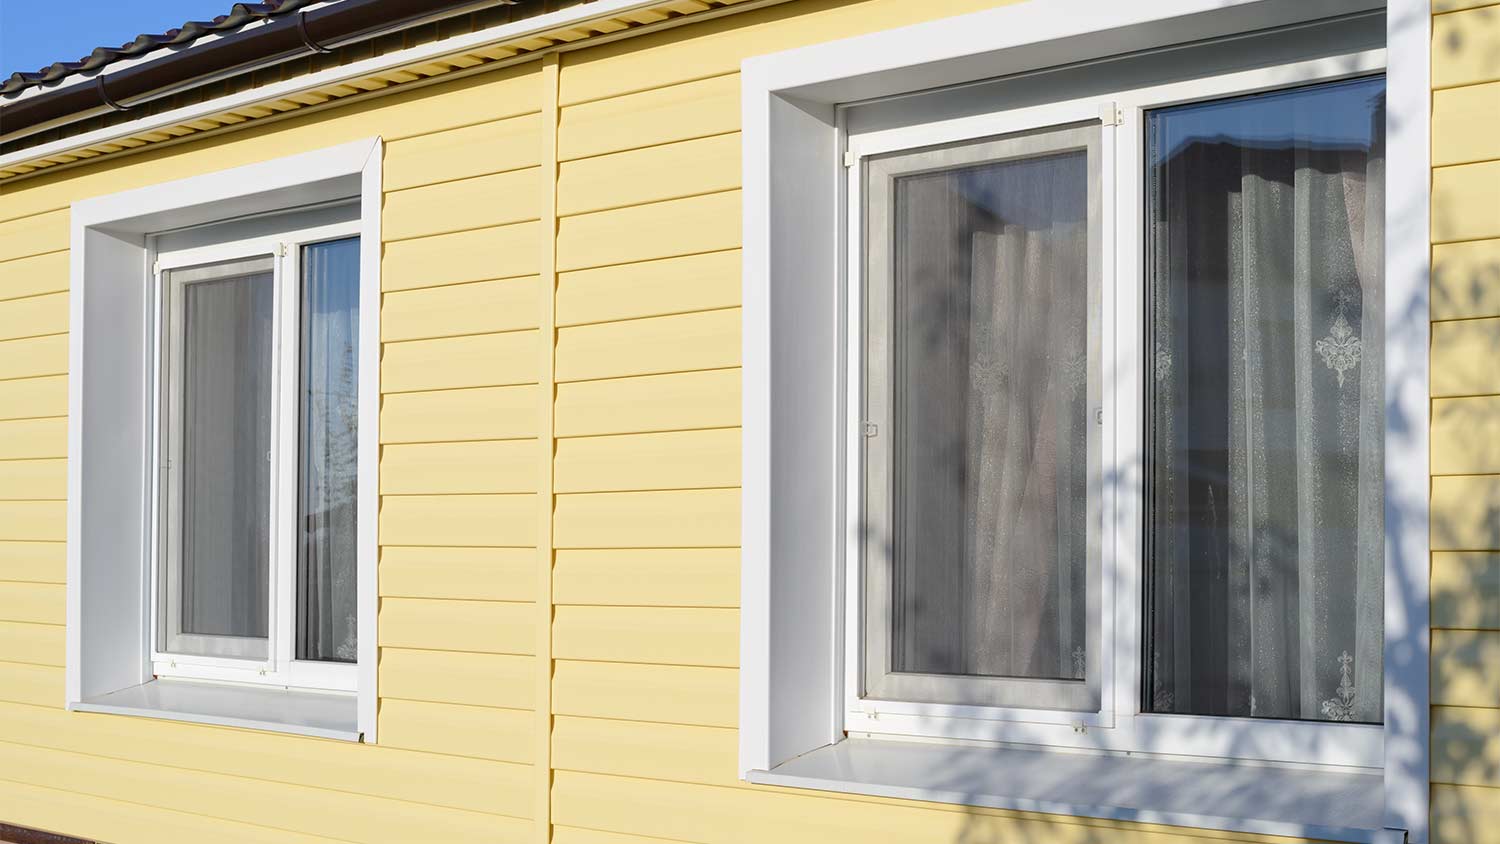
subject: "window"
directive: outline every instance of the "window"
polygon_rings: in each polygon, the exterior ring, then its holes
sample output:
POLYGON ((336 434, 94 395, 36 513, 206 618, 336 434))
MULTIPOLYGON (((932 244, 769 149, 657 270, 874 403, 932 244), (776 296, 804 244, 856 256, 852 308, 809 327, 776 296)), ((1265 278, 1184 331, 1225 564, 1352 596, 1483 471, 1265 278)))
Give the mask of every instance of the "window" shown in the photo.
POLYGON ((159 444, 156 621, 158 631, 152 667, 158 676, 203 677, 309 688, 353 690, 357 644, 360 241, 349 205, 244 224, 227 223, 154 237, 158 252, 159 444))
POLYGON ((1151 345, 1149 509, 1143 701, 1146 711, 1263 718, 1377 722, 1382 721, 1384 380, 1383 357, 1384 79, 1364 79, 1157 110, 1148 116, 1148 261, 1151 345))
POLYGON ((849 735, 973 739, 1145 753, 1246 757, 1264 761, 1378 767, 1384 674, 1383 77, 1345 64, 1306 62, 986 113, 986 85, 948 96, 972 109, 967 118, 899 125, 890 106, 870 117, 849 116, 854 163, 848 170, 850 375, 843 727, 849 735))
POLYGON ((1097 427, 1089 423, 1090 407, 1097 406, 1097 308, 1099 277, 1099 127, 1086 125, 872 158, 866 168, 868 260, 865 329, 865 518, 866 600, 863 686, 871 697, 938 703, 1095 709, 1100 701, 1097 665, 1099 613, 1088 606, 1100 585, 1088 502, 1092 476, 1097 472, 1097 427))
POLYGON ((1327 840, 1379 840, 1394 828, 1425 841, 1428 797, 1427 524, 1427 43, 1418 8, 1247 2, 1128 4, 1083 0, 1073 15, 1027 2, 753 59, 744 63, 744 451, 739 731, 741 778, 759 783, 1327 840), (1080 431, 1071 377, 1081 359, 1086 376, 1080 431), (1094 207, 1069 212, 1082 171, 1094 207), (1077 237, 1100 250, 1079 279, 1077 237), (1061 657, 1082 644, 1082 671, 1061 657), (1086 478, 1073 477, 1080 440, 1086 478))
POLYGON ((368 742, 376 741, 376 564, 381 140, 372 138, 73 203, 72 208, 70 351, 66 703, 69 709, 210 723, 368 742))

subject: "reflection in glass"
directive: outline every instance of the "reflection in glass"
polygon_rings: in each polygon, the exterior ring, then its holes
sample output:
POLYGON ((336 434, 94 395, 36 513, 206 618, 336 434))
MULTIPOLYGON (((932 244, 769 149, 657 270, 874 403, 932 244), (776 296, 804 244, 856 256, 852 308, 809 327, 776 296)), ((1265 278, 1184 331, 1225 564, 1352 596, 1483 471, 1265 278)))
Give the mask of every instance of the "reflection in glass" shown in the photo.
POLYGON ((1151 304, 1149 499, 1143 706, 1153 712, 1274 718, 1378 722, 1382 719, 1383 576, 1383 346, 1384 82, 1367 79, 1155 111, 1149 118, 1149 281, 1151 304))
POLYGON ((1082 150, 898 177, 894 195, 894 412, 891 671, 1001 677, 1081 679, 1084 675, 1086 565, 1088 292, 1088 156, 1082 150))
POLYGON ((357 557, 357 483, 359 289, 359 239, 351 238, 310 245, 303 248, 301 304, 298 553, 296 630, 298 659, 351 662, 357 659, 356 561, 357 557))

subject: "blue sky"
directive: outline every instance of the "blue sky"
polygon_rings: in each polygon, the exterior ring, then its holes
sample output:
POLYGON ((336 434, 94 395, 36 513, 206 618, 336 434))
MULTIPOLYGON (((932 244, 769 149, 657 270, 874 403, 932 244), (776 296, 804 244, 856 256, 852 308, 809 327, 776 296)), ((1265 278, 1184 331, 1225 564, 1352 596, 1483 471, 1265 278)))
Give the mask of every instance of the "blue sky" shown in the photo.
POLYGON ((34 71, 57 60, 76 60, 102 45, 118 46, 131 40, 142 31, 156 33, 175 27, 188 20, 206 20, 228 11, 235 0, 0 0, 0 77, 17 70, 34 71))

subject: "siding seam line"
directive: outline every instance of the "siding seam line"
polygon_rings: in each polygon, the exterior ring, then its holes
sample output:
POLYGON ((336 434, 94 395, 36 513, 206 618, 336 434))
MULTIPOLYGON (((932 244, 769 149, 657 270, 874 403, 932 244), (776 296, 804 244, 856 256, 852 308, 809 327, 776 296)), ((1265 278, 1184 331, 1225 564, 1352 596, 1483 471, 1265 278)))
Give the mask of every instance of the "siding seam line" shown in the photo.
POLYGON ((559 108, 561 53, 551 52, 542 58, 541 150, 540 158, 542 197, 541 222, 542 234, 540 275, 543 286, 539 300, 539 339, 543 340, 540 351, 538 441, 542 448, 538 495, 538 540, 537 619, 541 626, 537 640, 535 663, 537 688, 535 695, 536 725, 534 763, 535 790, 533 816, 536 822, 535 841, 539 844, 550 844, 552 833, 551 805, 552 663, 553 473, 555 447, 556 341, 556 301, 558 277, 557 244, 558 226, 557 205, 559 108))

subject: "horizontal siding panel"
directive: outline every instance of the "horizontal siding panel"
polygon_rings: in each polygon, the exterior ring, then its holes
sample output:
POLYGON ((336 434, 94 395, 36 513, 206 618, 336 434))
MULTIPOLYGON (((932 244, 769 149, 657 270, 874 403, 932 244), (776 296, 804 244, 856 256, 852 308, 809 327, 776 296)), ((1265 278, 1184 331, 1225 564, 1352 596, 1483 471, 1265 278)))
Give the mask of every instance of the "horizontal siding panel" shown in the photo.
POLYGON ((48 624, 62 624, 66 621, 65 588, 62 584, 0 581, 0 620, 48 624))
POLYGON ((383 543, 395 545, 471 546, 525 546, 536 542, 537 507, 535 494, 510 495, 382 496, 380 512, 380 538, 383 543))
POLYGON ((534 167, 525 169, 463 179, 386 193, 381 223, 381 237, 389 241, 516 223, 539 219, 541 194, 539 169, 534 167))
POLYGON ((4 780, 6 776, 24 777, 24 772, 0 772, 0 805, 8 808, 7 821, 38 829, 61 830, 78 837, 122 844, 157 844, 164 841, 212 841, 216 844, 263 844, 270 839, 282 844, 334 844, 336 839, 270 829, 260 825, 245 824, 184 812, 173 811, 24 783, 4 780))
POLYGON ((1433 705, 1485 707, 1495 707, 1500 700, 1500 671, 1495 670, 1500 664, 1500 631, 1433 630, 1431 642, 1432 679, 1431 692, 1433 705))
POLYGON ((1432 730, 1431 779, 1436 783, 1485 786, 1500 789, 1500 709, 1478 709, 1439 706, 1432 710, 1432 730))
POLYGON ((1431 387, 1433 397, 1500 394, 1500 368, 1492 364, 1500 358, 1500 319, 1474 319, 1436 323, 1432 326, 1431 387))
POLYGON ((740 484, 741 433, 738 428, 561 439, 557 442, 554 466, 554 488, 559 493, 664 489, 736 486, 740 484))
POLYGON ((65 627, 60 623, 28 623, 0 621, 0 659, 13 662, 62 667, 65 663, 65 627))
MULTIPOLYGON (((1432 195, 1432 238, 1434 243, 1500 237, 1500 203, 1495 200, 1500 194, 1500 161, 1460 165, 1438 169, 1433 172, 1432 195)), ((1496 40, 1496 55, 1500 55, 1500 40, 1496 40)), ((1496 68, 1500 72, 1500 60, 1496 60, 1496 68)), ((1494 14, 1495 19, 1500 22, 1500 14, 1494 14)))
POLYGON ((1433 785, 1432 791, 1430 844, 1500 844, 1500 790, 1484 787, 1472 787, 1448 785, 1433 785))
POLYGON ((63 334, 50 336, 0 341, 0 379, 29 378, 38 376, 61 375, 67 373, 68 359, 68 337, 63 334))
POLYGON ((797 790, 732 788, 559 770, 554 781, 554 814, 557 824, 632 833, 659 838, 717 844, 825 844, 832 841, 866 844, 911 844, 915 842, 1041 842, 1051 844, 1182 844, 1233 841, 1291 841, 1213 832, 1196 835, 1189 829, 1052 815, 1027 814, 899 801, 876 801, 797 790))
POLYGON ((0 381, 0 420, 45 417, 59 417, 67 415, 68 391, 66 374, 48 377, 28 378, 0 381))
POLYGON ((1432 603, 1431 608, 1432 627, 1500 630, 1500 552, 1437 552, 1432 555, 1431 588, 1432 603))
POLYGON ((556 719, 553 734, 553 764, 557 769, 676 781, 738 786, 737 735, 735 729, 561 716, 556 719))
POLYGON ((65 458, 67 454, 67 420, 64 416, 50 418, 26 419, 0 421, 0 460, 65 458))
POLYGON ((534 657, 522 656, 381 648, 379 671, 379 693, 381 697, 430 702, 522 709, 534 707, 535 674, 534 657))
POLYGON ((62 500, 66 498, 67 480, 66 460, 62 458, 37 460, 0 460, 0 499, 43 499, 62 500))
POLYGON ((391 699, 380 701, 379 722, 379 738, 381 746, 529 764, 533 758, 535 714, 529 711, 391 699))
MULTIPOLYGON (((437 832, 444 841, 492 841, 496 831, 507 827, 497 816, 409 802, 399 802, 362 795, 258 780, 18 745, 0 743, 0 767, 27 771, 27 781, 47 787, 60 788, 244 822, 273 822, 276 826, 355 841, 420 840, 437 832), (267 818, 264 807, 275 806, 274 816, 267 818)), ((504 792, 496 792, 495 805, 526 811, 521 799, 506 801, 504 792)))
POLYGON ((1430 504, 1431 516, 1431 546, 1433 551, 1454 550, 1488 550, 1500 548, 1500 475, 1436 477, 1432 479, 1430 504))
POLYGON ((70 239, 69 212, 66 208, 0 222, 0 261, 4 261, 68 249, 70 239))
POLYGON ((738 695, 738 671, 726 668, 649 665, 559 660, 555 663, 553 686, 555 714, 722 727, 736 726, 738 695))
POLYGON ((67 292, 54 293, 0 302, 0 340, 28 337, 67 332, 69 328, 69 315, 68 296, 67 292))
POLYGON ((535 492, 539 479, 538 465, 542 462, 541 446, 534 440, 501 440, 493 441, 447 443, 393 444, 383 447, 380 465, 380 486, 383 494, 500 493, 535 492))
POLYGON ((553 596, 556 604, 640 606, 738 607, 740 587, 740 550, 735 548, 696 548, 690 549, 587 549, 557 551, 553 579, 553 596))
POLYGON ((64 582, 66 571, 66 547, 63 541, 46 542, 0 541, 0 580, 30 581, 60 584, 64 582))
POLYGON ((382 339, 387 342, 509 331, 538 327, 540 280, 534 277, 461 284, 388 293, 384 295, 380 318, 382 339))
POLYGON ((0 262, 0 300, 7 300, 12 298, 68 291, 70 283, 70 256, 67 251, 0 262))
POLYGON ((553 651, 557 659, 698 666, 737 667, 739 654, 739 612, 733 609, 649 607, 557 606, 553 628, 553 651))
POLYGON ((1432 252, 1433 268, 1431 306, 1432 320, 1463 319, 1481 317, 1500 316, 1500 238, 1459 243, 1436 245, 1432 252))
POLYGON ((0 661, 0 701, 47 707, 61 708, 64 704, 64 668, 57 666, 43 666, 0 661))
POLYGON ((158 720, 83 713, 0 704, 0 741, 203 772, 302 786, 474 811, 498 811, 496 796, 526 790, 530 767, 472 758, 452 758, 389 747, 383 735, 381 745, 335 744, 259 731, 244 731, 158 720))
POLYGON ((554 824, 552 830, 552 844, 690 844, 686 842, 674 842, 669 839, 654 837, 649 838, 621 833, 563 826, 554 824))
POLYGON ((393 343, 384 345, 380 372, 382 391, 401 392, 534 383, 539 360, 539 333, 534 329, 506 333, 393 343))
POLYGON ((66 501, 0 501, 0 540, 41 541, 63 541, 66 536, 66 501))
POLYGON ((386 146, 383 164, 383 184, 387 191, 517 169, 538 164, 541 150, 541 120, 539 114, 534 113, 391 142, 386 146))
POLYGON ((409 442, 439 442, 533 437, 537 436, 540 390, 534 384, 506 387, 417 392, 382 397, 380 423, 381 442, 385 444, 409 442))
POLYGON ((558 381, 584 380, 733 367, 739 366, 741 358, 741 313, 739 307, 721 310, 563 328, 557 331, 556 370, 558 381))
POLYGON ((1431 471, 1433 475, 1457 474, 1500 473, 1500 396, 1479 396, 1434 400, 1432 404, 1431 437, 1431 471))
POLYGON ((538 273, 541 248, 539 223, 523 222, 492 228, 447 234, 385 244, 382 268, 382 289, 386 292, 449 284, 533 275, 538 273))
POLYGON ((737 248, 741 238, 741 196, 738 190, 567 217, 559 221, 557 241, 558 269, 563 271, 737 248))
MULTIPOLYGON (((567 106, 560 110, 558 133, 558 157, 564 161, 734 131, 740 128, 740 79, 737 72, 721 76, 641 91, 633 94, 567 106)), ((567 79, 573 70, 568 67, 562 75, 567 79)))
POLYGON ((1500 15, 1492 8, 1478 8, 1433 17, 1432 45, 1442 45, 1445 49, 1434 49, 1432 53, 1432 87, 1441 88, 1500 80, 1500 32, 1500 15))
POLYGON ((704 490, 573 494, 557 496, 555 508, 555 544, 557 548, 622 548, 727 547, 739 545, 740 489, 713 489, 704 490))
POLYGON ((565 326, 732 307, 741 305, 741 253, 737 250, 717 252, 563 273, 558 277, 557 318, 559 325, 565 326))
POLYGON ((379 638, 381 646, 434 650, 527 655, 535 654, 537 637, 535 631, 537 610, 533 604, 467 600, 383 598, 379 618, 379 638))
POLYGON ((740 188, 741 162, 740 135, 735 133, 670 143, 563 163, 559 169, 557 187, 558 214, 565 216, 655 202, 740 188))
POLYGON ((536 600, 537 551, 532 548, 493 548, 419 547, 384 547, 379 555, 380 594, 385 597, 438 598, 474 600, 530 601, 536 600))
POLYGON ((1437 91, 1433 95, 1431 123, 1432 141, 1432 164, 1436 166, 1487 160, 1500 159, 1500 110, 1495 107, 1500 101, 1500 81, 1437 91))
POLYGON ((736 426, 741 423, 741 371, 736 369, 678 373, 558 384, 555 411, 556 434, 562 437, 736 426))

